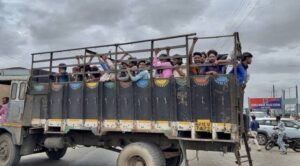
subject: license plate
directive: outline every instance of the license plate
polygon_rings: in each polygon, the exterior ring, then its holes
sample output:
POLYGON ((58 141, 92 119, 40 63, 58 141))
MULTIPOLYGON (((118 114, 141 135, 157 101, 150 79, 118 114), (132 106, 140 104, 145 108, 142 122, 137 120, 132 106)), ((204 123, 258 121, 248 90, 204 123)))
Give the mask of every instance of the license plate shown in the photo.
POLYGON ((195 130, 198 131, 204 131, 211 132, 211 124, 210 120, 197 120, 197 122, 195 126, 195 130))

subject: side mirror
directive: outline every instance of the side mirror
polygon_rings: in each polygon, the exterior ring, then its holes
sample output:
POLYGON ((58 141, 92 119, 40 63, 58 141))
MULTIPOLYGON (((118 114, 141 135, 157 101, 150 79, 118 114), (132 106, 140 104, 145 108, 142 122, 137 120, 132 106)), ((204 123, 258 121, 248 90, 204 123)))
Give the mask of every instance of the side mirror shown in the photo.
POLYGON ((294 125, 294 128, 299 129, 300 129, 300 126, 296 125, 294 125))

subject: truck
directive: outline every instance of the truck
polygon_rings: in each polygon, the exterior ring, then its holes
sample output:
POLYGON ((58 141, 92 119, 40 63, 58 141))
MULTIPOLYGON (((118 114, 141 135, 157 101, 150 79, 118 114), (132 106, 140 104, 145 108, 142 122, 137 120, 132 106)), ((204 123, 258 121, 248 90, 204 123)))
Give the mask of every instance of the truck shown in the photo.
POLYGON ((140 165, 149 166, 179 166, 183 162, 188 165, 186 150, 197 150, 227 152, 234 153, 236 157, 236 164, 240 165, 244 162, 249 162, 252 166, 252 162, 247 141, 247 134, 243 116, 243 91, 238 82, 236 69, 241 53, 240 35, 236 32, 230 35, 206 37, 196 37, 199 40, 222 38, 232 38, 234 42, 232 61, 224 66, 232 66, 234 73, 226 73, 212 76, 208 75, 190 75, 190 67, 198 67, 202 65, 189 63, 189 46, 196 33, 129 42, 35 53, 31 55, 31 69, 19 68, 0 69, 0 83, 8 93, 0 95, 9 97, 7 121, 0 123, 0 166, 18 165, 21 156, 45 152, 50 160, 60 160, 66 153, 68 148, 80 145, 87 147, 99 147, 120 153, 117 162, 118 166, 140 165), (149 67, 150 79, 142 79, 135 82, 129 81, 125 82, 116 80, 98 81, 87 80, 85 76, 100 72, 84 70, 71 72, 70 68, 76 69, 80 64, 76 63, 76 58, 83 60, 81 67, 99 65, 99 62, 91 61, 87 62, 88 58, 106 55, 115 63, 115 69, 111 70, 110 74, 116 77, 117 73, 123 70, 118 67, 118 63, 144 60, 152 63, 155 46, 168 43, 168 45, 160 47, 160 50, 169 49, 179 52, 184 64, 180 66, 186 70, 187 75, 183 78, 156 78, 154 72, 162 68, 155 67, 150 63, 149 67), (56 78, 60 76, 58 69, 62 62, 67 69, 69 78, 66 82, 59 82, 56 78), (125 60, 119 57, 126 52, 140 57, 125 60), (242 144, 241 139, 244 139, 247 154, 243 156, 240 152, 242 144), (70 78, 81 75, 83 79, 78 81, 70 78), (241 160, 248 157, 247 161, 241 160))

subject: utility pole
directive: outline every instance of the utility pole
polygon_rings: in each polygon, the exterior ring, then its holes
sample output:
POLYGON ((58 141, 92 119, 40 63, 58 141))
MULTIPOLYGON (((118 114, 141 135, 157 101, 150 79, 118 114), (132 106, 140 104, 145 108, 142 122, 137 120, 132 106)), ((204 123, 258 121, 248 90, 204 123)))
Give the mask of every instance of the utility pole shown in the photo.
POLYGON ((285 90, 282 90, 282 108, 285 116, 286 111, 285 113, 285 90))
POLYGON ((296 107, 297 117, 299 114, 299 107, 298 104, 299 106, 298 95, 298 87, 296 84, 296 107))
POLYGON ((275 98, 275 85, 273 85, 272 94, 273 94, 273 98, 275 98))

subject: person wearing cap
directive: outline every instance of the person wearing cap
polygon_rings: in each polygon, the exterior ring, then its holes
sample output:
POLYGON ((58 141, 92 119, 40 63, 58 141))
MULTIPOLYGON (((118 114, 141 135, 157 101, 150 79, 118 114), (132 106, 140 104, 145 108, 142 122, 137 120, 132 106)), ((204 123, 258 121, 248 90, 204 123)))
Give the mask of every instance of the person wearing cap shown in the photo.
MULTIPOLYGON (((252 62, 253 55, 252 54, 248 52, 244 52, 242 55, 241 62, 242 63, 238 64, 237 69, 237 76, 239 83, 242 87, 245 87, 246 85, 247 79, 248 75, 247 77, 247 71, 249 66, 252 62)), ((230 72, 233 73, 234 73, 234 69, 230 72)))
MULTIPOLYGON (((260 151, 261 151, 261 149, 258 143, 257 138, 258 130, 260 127, 259 123, 256 121, 256 117, 254 116, 255 115, 251 116, 252 120, 250 124, 250 134, 252 137, 252 139, 254 143, 257 147, 257 150, 260 151)), ((249 141, 251 140, 250 138, 249 141)))
POLYGON ((155 53, 153 59, 153 66, 156 67, 163 67, 163 69, 158 69, 162 72, 159 72, 159 77, 162 78, 168 78, 172 77, 173 73, 172 66, 170 59, 165 59, 169 56, 166 54, 161 54, 159 57, 159 59, 157 56, 160 51, 160 49, 159 48, 155 48, 155 53))
POLYGON ((67 72, 67 68, 66 64, 62 63, 59 64, 58 72, 59 72, 57 77, 56 78, 56 82, 68 82, 69 80, 69 74, 67 72))

